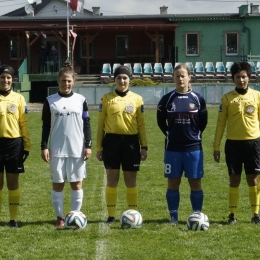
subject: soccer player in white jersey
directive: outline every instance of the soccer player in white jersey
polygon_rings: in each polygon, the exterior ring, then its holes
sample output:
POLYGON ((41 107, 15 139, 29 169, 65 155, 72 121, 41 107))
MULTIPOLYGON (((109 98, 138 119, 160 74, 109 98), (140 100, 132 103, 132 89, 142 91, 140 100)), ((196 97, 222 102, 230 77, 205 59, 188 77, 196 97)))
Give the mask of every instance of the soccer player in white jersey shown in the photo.
POLYGON ((63 208, 64 204, 64 196, 63 189, 66 181, 70 182, 71 190, 71 210, 76 211, 80 211, 82 205, 83 197, 82 182, 86 175, 86 166, 85 161, 91 157, 91 135, 90 118, 89 118, 87 101, 84 96, 73 92, 72 89, 74 82, 74 71, 70 64, 67 64, 60 70, 58 78, 59 92, 46 98, 43 106, 42 115, 43 126, 42 127, 41 156, 44 161, 50 163, 51 175, 51 179, 53 184, 51 193, 53 205, 57 219, 56 224, 57 229, 64 226, 63 208), (48 146, 48 139, 49 141, 49 149, 48 146))
POLYGON ((202 133, 206 127, 207 123, 207 114, 206 103, 204 99, 200 94, 193 91, 190 86, 191 73, 188 67, 184 64, 180 64, 174 68, 174 80, 176 89, 163 96, 158 104, 157 113, 157 122, 162 132, 166 136, 164 159, 164 175, 168 180, 168 186, 166 196, 170 218, 169 223, 173 225, 178 224, 178 214, 180 198, 179 188, 183 172, 188 180, 190 188, 190 199, 193 211, 201 211, 203 204, 203 192, 201 184, 201 180, 204 176, 202 143, 202 133))

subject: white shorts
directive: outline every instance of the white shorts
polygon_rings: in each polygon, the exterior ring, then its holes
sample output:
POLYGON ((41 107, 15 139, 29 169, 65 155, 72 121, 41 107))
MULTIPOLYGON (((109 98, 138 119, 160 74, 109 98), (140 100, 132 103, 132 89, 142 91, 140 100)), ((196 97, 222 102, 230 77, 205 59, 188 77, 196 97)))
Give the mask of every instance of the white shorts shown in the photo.
POLYGON ((86 164, 83 158, 60 157, 52 157, 50 160, 51 180, 55 183, 62 183, 66 181, 71 182, 76 182, 81 181, 85 178, 86 178, 87 173, 86 172, 86 164))

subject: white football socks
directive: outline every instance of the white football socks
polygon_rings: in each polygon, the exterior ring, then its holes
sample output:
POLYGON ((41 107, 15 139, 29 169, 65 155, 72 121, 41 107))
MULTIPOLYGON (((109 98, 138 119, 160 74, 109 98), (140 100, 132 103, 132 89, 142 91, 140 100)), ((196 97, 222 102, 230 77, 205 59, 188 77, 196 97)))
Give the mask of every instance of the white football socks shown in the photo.
POLYGON ((71 193, 71 211, 80 211, 81 209, 83 198, 83 191, 82 189, 80 190, 72 190, 71 193))
POLYGON ((52 203, 55 211, 56 216, 59 217, 63 218, 64 199, 64 193, 62 192, 57 192, 53 190, 51 192, 52 199, 52 203))

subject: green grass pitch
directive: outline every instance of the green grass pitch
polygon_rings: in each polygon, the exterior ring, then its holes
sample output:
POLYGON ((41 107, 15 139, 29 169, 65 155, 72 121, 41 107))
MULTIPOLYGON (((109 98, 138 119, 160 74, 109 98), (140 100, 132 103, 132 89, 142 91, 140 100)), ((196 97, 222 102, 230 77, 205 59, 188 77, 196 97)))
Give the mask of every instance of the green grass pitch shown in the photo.
MULTIPOLYGON (((144 220, 143 226, 136 230, 122 230, 119 226, 119 218, 122 212, 126 210, 125 190, 124 183, 120 179, 117 212, 117 222, 110 226, 104 225, 107 215, 104 199, 105 178, 103 165, 95 157, 95 141, 98 110, 90 110, 93 138, 93 155, 87 164, 88 178, 83 182, 84 198, 82 210, 87 216, 88 224, 85 229, 76 231, 63 229, 59 230, 54 229, 55 215, 51 203, 51 186, 49 166, 41 160, 40 153, 41 123, 41 113, 33 112, 29 113, 30 130, 32 141, 32 148, 29 156, 25 164, 26 173, 21 175, 20 182, 22 197, 18 221, 20 229, 10 229, 7 225, 9 218, 6 186, 3 191, 3 204, 0 219, 0 232, 1 236, 0 259, 8 259, 12 260, 21 259, 79 259, 96 260, 127 259, 146 260, 185 259, 257 259, 259 255, 259 249, 260 227, 250 223, 251 217, 247 186, 244 177, 240 188, 240 200, 238 212, 238 223, 234 225, 227 225, 228 207, 227 201, 228 183, 227 169, 225 165, 223 147, 221 151, 221 161, 218 165, 213 159, 213 140, 217 116, 217 108, 209 108, 209 120, 208 125, 203 135, 203 144, 205 159, 205 176, 202 182, 205 196, 203 212, 208 215, 210 222, 210 229, 205 232, 197 232, 187 231, 186 220, 191 212, 189 196, 190 192, 187 180, 183 177, 181 187, 181 199, 179 213, 179 224, 173 227, 168 224, 168 214, 165 196, 166 188, 166 181, 163 176, 163 148, 164 138, 156 123, 156 109, 145 110, 147 132, 149 145, 148 158, 141 166, 141 170, 138 175, 139 199, 139 210, 144 220)), ((65 213, 69 212, 70 196, 69 184, 65 186, 65 213)))

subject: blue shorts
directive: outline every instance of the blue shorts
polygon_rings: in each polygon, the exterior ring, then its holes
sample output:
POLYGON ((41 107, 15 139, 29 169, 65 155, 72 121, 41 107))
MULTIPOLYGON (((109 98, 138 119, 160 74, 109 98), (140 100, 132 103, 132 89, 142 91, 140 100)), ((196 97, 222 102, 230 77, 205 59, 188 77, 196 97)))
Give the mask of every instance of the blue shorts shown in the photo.
POLYGON ((181 178, 183 173, 184 171, 185 173, 185 177, 191 179, 199 179, 203 177, 204 176, 203 161, 203 151, 201 150, 195 150, 197 151, 185 152, 181 152, 165 151, 164 158, 164 177, 167 178, 181 178))

